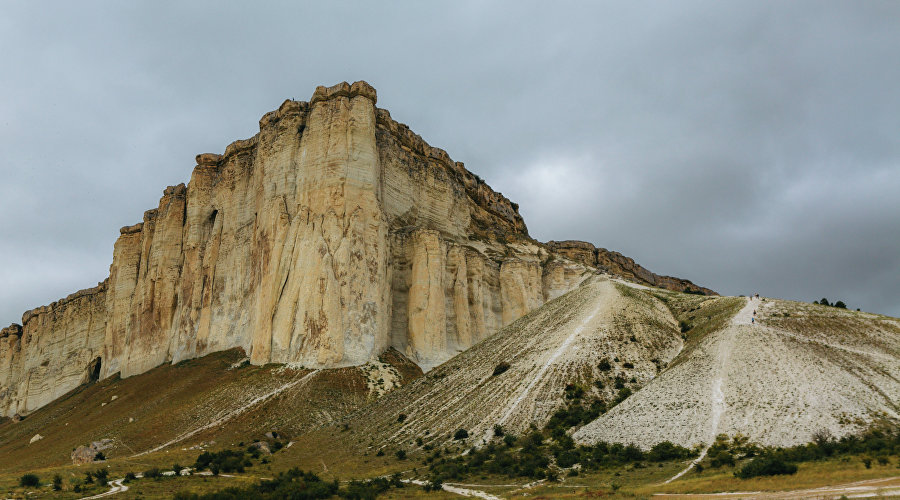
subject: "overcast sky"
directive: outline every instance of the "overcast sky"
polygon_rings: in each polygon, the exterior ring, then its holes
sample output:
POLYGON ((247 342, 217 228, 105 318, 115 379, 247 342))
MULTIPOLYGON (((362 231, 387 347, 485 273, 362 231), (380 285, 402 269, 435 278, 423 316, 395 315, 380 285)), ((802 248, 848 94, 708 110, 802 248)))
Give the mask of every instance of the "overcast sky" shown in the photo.
POLYGON ((1 2, 0 15, 0 323, 20 322, 22 312, 106 279, 118 228, 141 221, 143 211, 156 207, 164 187, 188 181, 197 152, 223 152, 227 143, 256 134, 260 117, 288 98, 308 100, 316 86, 365 79, 378 90, 378 105, 519 204, 531 235, 539 239, 582 239, 626 254, 654 272, 687 278, 725 294, 753 293, 809 301, 825 296, 865 310, 900 315, 900 2, 759 2, 626 2, 581 4, 556 2, 317 2, 304 5, 270 2, 1 2))

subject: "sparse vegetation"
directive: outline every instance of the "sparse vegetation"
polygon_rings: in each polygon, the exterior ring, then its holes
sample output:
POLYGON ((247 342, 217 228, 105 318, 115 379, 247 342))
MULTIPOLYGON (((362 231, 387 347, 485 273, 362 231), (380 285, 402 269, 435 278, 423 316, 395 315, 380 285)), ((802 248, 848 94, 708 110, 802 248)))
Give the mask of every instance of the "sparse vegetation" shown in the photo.
POLYGON ((506 362, 500 362, 494 369, 492 376, 497 376, 505 372, 510 368, 510 364, 506 362))
POLYGON ((816 301, 814 299, 813 304, 834 307, 843 309, 847 309, 846 305, 843 301, 839 300, 833 303, 829 303, 826 297, 816 301))
POLYGON ((199 494, 188 492, 179 492, 174 498, 185 500, 236 500, 250 498, 264 500, 289 499, 326 499, 336 497, 358 500, 374 499, 392 488, 403 488, 404 484, 400 479, 399 473, 388 478, 380 477, 364 481, 350 481, 345 487, 341 487, 339 480, 325 481, 312 472, 305 472, 298 468, 294 468, 280 473, 273 480, 263 480, 245 487, 231 487, 213 493, 199 494))
POLYGON ((232 472, 244 472, 246 467, 252 466, 252 462, 250 458, 245 450, 233 450, 228 449, 217 452, 203 452, 197 459, 193 467, 199 471, 208 469, 215 474, 219 472, 231 473, 232 472))

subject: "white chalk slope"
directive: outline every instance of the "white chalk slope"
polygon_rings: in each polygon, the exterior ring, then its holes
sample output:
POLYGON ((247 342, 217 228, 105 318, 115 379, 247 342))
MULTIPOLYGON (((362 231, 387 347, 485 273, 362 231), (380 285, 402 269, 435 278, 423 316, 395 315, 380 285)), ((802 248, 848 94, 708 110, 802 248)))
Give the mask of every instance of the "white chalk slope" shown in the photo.
POLYGON ((611 411, 577 431, 573 436, 579 443, 593 443, 599 440, 637 444, 645 448, 665 440, 686 446, 711 443, 717 434, 735 435, 740 432, 759 444, 784 446, 808 442, 815 431, 825 429, 837 436, 858 431, 881 419, 900 422, 900 321, 893 318, 826 307, 767 299, 748 300, 748 304, 733 318, 731 324, 706 336, 695 349, 688 350, 659 376, 611 411), (751 324, 754 309, 757 313, 757 323, 751 324))

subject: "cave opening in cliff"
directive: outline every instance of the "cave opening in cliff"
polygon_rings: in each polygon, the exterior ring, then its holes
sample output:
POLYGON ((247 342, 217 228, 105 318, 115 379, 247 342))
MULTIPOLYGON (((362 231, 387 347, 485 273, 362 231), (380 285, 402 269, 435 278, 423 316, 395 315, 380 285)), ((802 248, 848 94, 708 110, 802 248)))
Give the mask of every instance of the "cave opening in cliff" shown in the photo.
POLYGON ((99 380, 100 376, 102 362, 101 357, 98 357, 89 363, 87 370, 87 382, 90 383, 96 382, 99 380))

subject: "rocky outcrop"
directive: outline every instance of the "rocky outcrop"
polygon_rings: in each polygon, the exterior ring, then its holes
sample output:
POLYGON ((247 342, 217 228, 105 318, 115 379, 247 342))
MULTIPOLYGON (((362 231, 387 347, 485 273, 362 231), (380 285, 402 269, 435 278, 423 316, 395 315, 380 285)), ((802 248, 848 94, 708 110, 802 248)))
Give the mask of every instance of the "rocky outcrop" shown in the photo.
POLYGON ((0 413, 28 413, 84 382, 119 374, 126 378, 160 365, 237 347, 246 350, 252 364, 287 363, 313 368, 330 368, 365 364, 392 346, 428 370, 580 283, 598 264, 595 251, 585 260, 561 247, 556 252, 530 238, 517 206, 440 150, 431 146, 377 105, 376 91, 365 82, 317 88, 309 102, 289 100, 260 119, 257 135, 231 143, 222 154, 198 154, 189 183, 166 188, 157 207, 144 213, 142 222, 120 229, 107 282, 54 304, 24 314, 22 327, 12 326, 0 338, 0 413))
POLYGON ((681 292, 696 293, 706 295, 719 295, 713 290, 696 285, 689 280, 655 274, 639 265, 632 259, 614 251, 596 247, 588 242, 572 240, 564 241, 549 241, 546 245, 550 251, 574 261, 612 275, 616 275, 631 281, 647 285, 681 292))
POLYGON ((24 415, 46 404, 99 374, 92 364, 102 355, 106 317, 106 304, 107 282, 102 282, 97 287, 80 291, 52 304, 24 312, 22 325, 14 324, 0 331, 0 412, 5 416, 24 415))

